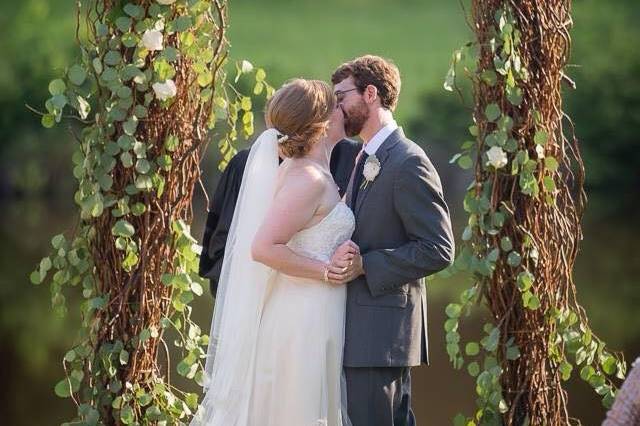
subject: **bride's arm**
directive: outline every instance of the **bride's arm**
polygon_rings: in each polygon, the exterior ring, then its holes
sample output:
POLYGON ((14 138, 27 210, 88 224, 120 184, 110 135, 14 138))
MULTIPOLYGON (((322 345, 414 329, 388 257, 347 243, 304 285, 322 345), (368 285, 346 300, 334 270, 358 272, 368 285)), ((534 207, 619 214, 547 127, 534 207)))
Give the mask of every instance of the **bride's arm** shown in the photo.
POLYGON ((321 174, 311 167, 295 171, 291 170, 281 187, 276 194, 263 223, 258 230, 252 245, 252 256, 254 260, 291 276, 323 280, 327 265, 323 262, 297 254, 286 245, 294 234, 304 228, 307 223, 312 219, 318 207, 326 185, 321 174))

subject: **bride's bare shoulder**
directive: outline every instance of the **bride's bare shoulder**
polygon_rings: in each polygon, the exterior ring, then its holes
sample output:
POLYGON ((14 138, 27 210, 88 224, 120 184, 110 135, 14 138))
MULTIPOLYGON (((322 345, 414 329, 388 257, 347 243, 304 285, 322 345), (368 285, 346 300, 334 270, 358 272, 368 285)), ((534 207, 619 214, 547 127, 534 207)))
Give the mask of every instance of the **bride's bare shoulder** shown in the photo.
POLYGON ((319 167, 309 160, 293 158, 294 159, 287 159, 283 166, 281 172, 284 177, 292 178, 295 177, 301 179, 306 182, 307 181, 315 182, 317 181, 322 182, 324 176, 323 172, 319 167))
POLYGON ((288 187, 291 190, 307 190, 313 192, 323 190, 325 183, 325 179, 322 171, 311 162, 303 159, 287 159, 282 165, 280 172, 280 188, 288 187))

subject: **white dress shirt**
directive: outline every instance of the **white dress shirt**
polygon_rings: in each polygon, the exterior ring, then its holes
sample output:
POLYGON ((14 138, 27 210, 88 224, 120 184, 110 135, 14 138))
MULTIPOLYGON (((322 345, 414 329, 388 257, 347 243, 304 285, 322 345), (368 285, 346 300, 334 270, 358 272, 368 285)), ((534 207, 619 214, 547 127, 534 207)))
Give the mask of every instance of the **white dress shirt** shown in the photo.
POLYGON ((364 143, 363 149, 367 155, 374 155, 382 144, 388 137, 391 133, 397 129, 398 127, 397 123, 392 119, 389 123, 384 126, 365 144, 364 143))

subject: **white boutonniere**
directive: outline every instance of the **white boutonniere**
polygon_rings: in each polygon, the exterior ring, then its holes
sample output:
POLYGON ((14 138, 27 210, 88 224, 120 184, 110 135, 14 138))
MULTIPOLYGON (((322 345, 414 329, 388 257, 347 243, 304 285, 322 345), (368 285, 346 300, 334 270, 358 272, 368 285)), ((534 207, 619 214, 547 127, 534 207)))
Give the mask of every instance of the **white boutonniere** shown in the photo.
POLYGON ((375 179, 380 172, 381 168, 381 164, 378 158, 374 154, 369 156, 365 161, 363 172, 364 179, 361 185, 361 188, 366 188, 367 185, 375 179))

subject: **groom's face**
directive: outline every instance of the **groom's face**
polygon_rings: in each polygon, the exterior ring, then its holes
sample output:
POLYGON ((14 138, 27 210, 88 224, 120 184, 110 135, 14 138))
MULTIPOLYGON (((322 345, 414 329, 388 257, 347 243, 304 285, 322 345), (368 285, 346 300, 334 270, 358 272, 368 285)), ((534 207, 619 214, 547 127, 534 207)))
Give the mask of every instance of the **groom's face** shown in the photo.
POLYGON ((362 95, 357 88, 351 76, 334 86, 334 91, 338 107, 342 109, 344 116, 344 122, 345 134, 350 137, 356 136, 360 134, 370 114, 368 106, 364 100, 362 95))

